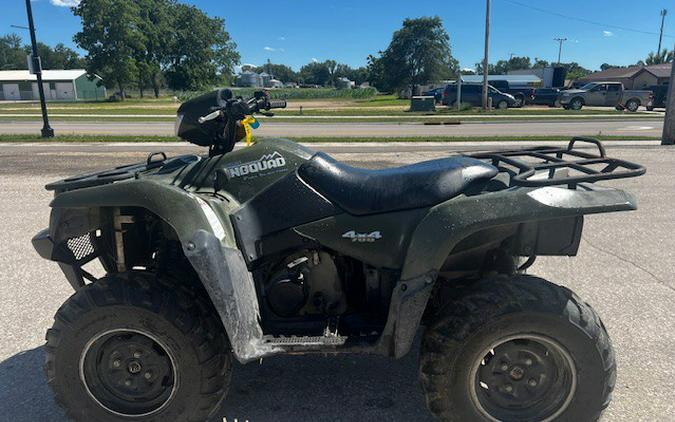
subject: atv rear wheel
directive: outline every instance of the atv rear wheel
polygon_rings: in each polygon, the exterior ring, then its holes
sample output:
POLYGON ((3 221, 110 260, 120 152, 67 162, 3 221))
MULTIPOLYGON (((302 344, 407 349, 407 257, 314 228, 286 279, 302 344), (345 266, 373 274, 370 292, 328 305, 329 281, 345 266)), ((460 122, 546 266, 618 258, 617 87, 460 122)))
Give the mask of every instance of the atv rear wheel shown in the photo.
POLYGON ((616 365, 609 337, 600 319, 592 309, 569 290, 536 277, 518 276, 486 279, 466 288, 447 305, 424 335, 420 359, 420 379, 430 411, 442 421, 533 421, 572 420, 596 421, 609 403, 616 376, 616 365))
POLYGON ((144 421, 175 420, 206 421, 226 394, 231 372, 231 355, 224 329, 213 308, 201 293, 180 283, 165 280, 148 273, 130 272, 106 277, 81 289, 64 303, 55 316, 54 326, 47 334, 45 374, 58 402, 74 420, 108 422, 124 420, 144 421))

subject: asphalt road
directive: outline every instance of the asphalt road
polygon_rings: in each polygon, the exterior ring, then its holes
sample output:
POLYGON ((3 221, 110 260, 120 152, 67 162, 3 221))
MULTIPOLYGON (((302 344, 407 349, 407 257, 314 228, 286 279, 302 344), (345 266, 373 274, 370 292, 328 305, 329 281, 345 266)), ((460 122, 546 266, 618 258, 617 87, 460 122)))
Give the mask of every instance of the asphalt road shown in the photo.
MULTIPOLYGON (((649 169, 644 177, 610 183, 624 187, 637 196, 641 208, 637 212, 600 215, 587 218, 579 256, 575 258, 540 258, 530 272, 572 288, 600 312, 612 337, 617 354, 619 371, 614 399, 603 420, 624 422, 673 420, 675 416, 675 280, 673 273, 675 258, 675 183, 672 176, 675 165, 675 149, 660 147, 652 143, 614 144, 608 147, 609 154, 642 163, 649 169)), ((57 308, 72 292, 55 264, 40 259, 29 244, 31 236, 47 225, 50 194, 41 188, 44 184, 57 178, 88 170, 142 160, 149 151, 159 149, 156 145, 53 145, 0 145, 0 226, 0 334, 0 420, 16 422, 52 421, 65 422, 64 414, 54 403, 42 372, 44 335, 57 308)), ((235 368, 229 395, 216 420, 261 422, 274 421, 430 421, 417 381, 417 349, 400 361, 371 356, 320 357, 278 357, 235 368)), ((319 146, 345 161, 372 167, 388 166, 444 156, 453 148, 470 149, 476 145, 427 145, 421 150, 415 145, 375 145, 319 146)), ((169 155, 197 150, 188 146, 162 145, 169 155)))
MULTIPOLYGON (((547 135, 602 135, 645 136, 653 137, 662 135, 663 119, 626 119, 617 120, 565 121, 471 122, 454 125, 429 125, 410 123, 276 123, 272 121, 265 121, 254 133, 258 136, 332 137, 337 136, 358 137, 427 136, 452 136, 547 135)), ((155 135, 170 136, 174 135, 174 122, 72 122, 56 122, 52 124, 57 133, 66 134, 129 135, 150 136, 155 135)), ((40 121, 1 121, 0 126, 0 134, 37 134, 42 125, 40 121)))

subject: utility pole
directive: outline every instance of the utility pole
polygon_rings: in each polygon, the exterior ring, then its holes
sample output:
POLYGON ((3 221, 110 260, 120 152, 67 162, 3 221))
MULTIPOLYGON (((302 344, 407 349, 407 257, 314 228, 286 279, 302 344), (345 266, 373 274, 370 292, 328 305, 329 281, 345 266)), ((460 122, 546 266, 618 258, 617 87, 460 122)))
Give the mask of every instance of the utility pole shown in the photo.
POLYGON ((41 133, 43 138, 54 138, 54 130, 50 127, 47 110, 43 84, 42 79, 42 75, 41 62, 38 53, 36 37, 32 11, 31 0, 26 0, 26 6, 29 24, 29 29, 32 47, 32 69, 36 75, 43 119, 43 126, 41 133))
POLYGON ((675 145, 675 81, 675 66, 671 65, 671 70, 670 81, 668 89, 668 94, 666 102, 666 112, 664 122, 662 137, 662 145, 675 145))
POLYGON ((558 63, 559 66, 561 62, 562 48, 564 42, 567 41, 567 40, 566 36, 565 38, 554 38, 555 41, 559 42, 559 51, 557 63, 558 63))
POLYGON ((667 14, 667 9, 662 9, 660 13, 661 19, 660 34, 658 47, 657 51, 657 55, 660 55, 661 48, 662 42, 664 25, 665 17, 667 14))
POLYGON ((482 98, 482 102, 483 110, 488 111, 488 74, 489 46, 490 24, 490 18, 491 0, 486 0, 486 13, 485 36, 484 56, 483 63, 483 75, 482 98))

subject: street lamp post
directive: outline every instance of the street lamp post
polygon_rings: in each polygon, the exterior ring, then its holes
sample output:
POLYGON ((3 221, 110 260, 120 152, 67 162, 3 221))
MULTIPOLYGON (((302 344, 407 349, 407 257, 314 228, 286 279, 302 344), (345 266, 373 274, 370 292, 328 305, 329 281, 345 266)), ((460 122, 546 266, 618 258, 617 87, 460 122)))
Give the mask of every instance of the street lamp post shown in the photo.
POLYGON ((43 122, 43 126, 41 133, 43 138, 50 138, 54 137, 54 130, 50 127, 42 79, 42 75, 41 62, 38 53, 36 37, 32 11, 31 0, 26 0, 26 4, 32 48, 32 58, 31 56, 33 70, 36 75, 40 99, 43 122))
POLYGON ((663 128, 662 137, 662 145, 675 145, 675 72, 675 65, 671 65, 671 71, 670 82, 668 88, 668 94, 666 102, 666 111, 663 128))
POLYGON ((482 98, 482 102, 483 110, 488 110, 488 74, 489 48, 490 26, 490 18, 491 0, 486 0, 486 12, 485 35, 484 57, 483 60, 483 75, 482 98))

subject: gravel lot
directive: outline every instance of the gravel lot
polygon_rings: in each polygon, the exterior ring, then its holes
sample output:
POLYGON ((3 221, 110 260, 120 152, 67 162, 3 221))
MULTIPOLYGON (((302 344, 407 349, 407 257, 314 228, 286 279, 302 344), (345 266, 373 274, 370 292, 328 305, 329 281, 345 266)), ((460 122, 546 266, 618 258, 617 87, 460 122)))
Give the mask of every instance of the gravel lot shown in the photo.
MULTIPOLYGON (((609 146, 609 154, 642 163, 648 167, 647 176, 613 183, 636 194, 641 209, 637 212, 588 217, 578 258, 541 258, 530 272, 572 288, 596 308, 612 336, 618 357, 619 374, 613 402, 605 416, 604 421, 662 421, 675 419, 675 236, 675 184, 673 176, 675 149, 643 144, 632 146, 609 146)), ((143 159, 148 151, 159 148, 141 145, 121 146, 0 146, 0 190, 3 199, 0 203, 2 254, 0 258, 0 324, 3 340, 0 344, 0 420, 18 422, 65 421, 62 411, 55 405, 42 372, 44 334, 57 308, 72 292, 56 265, 39 258, 30 245, 30 238, 48 222, 50 194, 41 188, 45 183, 61 176, 143 159)), ((417 351, 403 359, 398 361, 373 356, 318 357, 278 357, 245 366, 236 365, 229 396, 220 414, 220 418, 256 421, 430 421, 416 378, 417 351)), ((442 156, 454 146, 426 146, 422 152, 415 146, 403 148, 357 146, 325 148, 341 159, 373 167, 412 162, 442 156)), ((161 148, 172 154, 194 149, 166 145, 161 148)))

